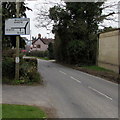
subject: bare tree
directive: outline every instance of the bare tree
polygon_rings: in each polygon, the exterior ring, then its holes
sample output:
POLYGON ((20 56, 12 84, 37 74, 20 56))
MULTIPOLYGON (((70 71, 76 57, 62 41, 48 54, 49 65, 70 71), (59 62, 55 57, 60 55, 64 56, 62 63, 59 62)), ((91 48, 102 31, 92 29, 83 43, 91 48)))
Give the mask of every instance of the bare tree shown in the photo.
MULTIPOLYGON (((60 1, 51 0, 47 1, 49 0, 45 0, 44 2, 36 4, 36 16, 35 21, 36 19, 36 25, 34 25, 38 28, 44 28, 48 31, 48 35, 50 31, 51 33, 52 28, 54 24, 54 23, 49 17, 49 10, 50 8, 55 6, 59 6, 63 8, 65 8, 66 5, 64 1, 58 0, 60 1)), ((115 2, 115 1, 112 2, 106 1, 102 7, 102 9, 101 7, 103 13, 101 17, 96 19, 100 20, 102 21, 104 21, 99 24, 100 28, 108 27, 108 25, 114 27, 112 24, 117 24, 118 26, 118 16, 120 13, 120 11, 118 9, 118 1, 115 2), (106 24, 107 23, 109 24, 106 24)))
POLYGON ((65 6, 65 5, 64 1, 58 0, 59 1, 53 0, 47 0, 43 1, 41 4, 41 2, 37 4, 36 5, 36 18, 35 16, 36 25, 34 25, 38 28, 44 28, 49 32, 47 34, 51 33, 53 25, 54 25, 54 23, 49 17, 49 9, 55 6, 59 6, 64 8, 65 6))
POLYGON ((111 26, 112 27, 118 27, 118 23, 119 21, 118 17, 120 13, 120 12, 118 8, 118 1, 114 1, 112 2, 106 1, 102 7, 102 11, 103 15, 102 14, 101 18, 98 18, 103 20, 104 21, 100 23, 99 26, 102 27, 102 28, 111 26))

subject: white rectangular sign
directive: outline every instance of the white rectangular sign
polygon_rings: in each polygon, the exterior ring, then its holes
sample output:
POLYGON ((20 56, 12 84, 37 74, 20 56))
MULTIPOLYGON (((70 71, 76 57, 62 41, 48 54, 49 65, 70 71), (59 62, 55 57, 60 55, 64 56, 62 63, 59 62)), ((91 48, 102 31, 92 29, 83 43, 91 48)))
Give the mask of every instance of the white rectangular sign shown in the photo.
POLYGON ((11 18, 13 19, 9 19, 5 20, 5 35, 29 35, 30 33, 30 19, 28 18, 11 18))
POLYGON ((19 57, 16 57, 15 60, 16 63, 19 63, 20 60, 19 57))

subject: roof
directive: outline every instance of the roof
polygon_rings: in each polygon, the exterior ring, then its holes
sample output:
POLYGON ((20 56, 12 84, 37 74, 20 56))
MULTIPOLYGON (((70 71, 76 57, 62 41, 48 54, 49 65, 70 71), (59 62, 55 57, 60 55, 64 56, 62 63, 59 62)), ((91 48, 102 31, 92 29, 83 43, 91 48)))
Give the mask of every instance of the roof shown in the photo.
POLYGON ((40 40, 46 45, 47 45, 51 42, 52 43, 54 43, 54 39, 48 38, 39 38, 32 41, 32 45, 33 44, 38 40, 40 40))
POLYGON ((39 39, 34 39, 33 41, 32 39, 32 44, 33 44, 39 39))
POLYGON ((48 45, 50 42, 53 43, 54 43, 54 39, 48 38, 49 39, 45 38, 41 38, 41 40, 44 44, 48 45))

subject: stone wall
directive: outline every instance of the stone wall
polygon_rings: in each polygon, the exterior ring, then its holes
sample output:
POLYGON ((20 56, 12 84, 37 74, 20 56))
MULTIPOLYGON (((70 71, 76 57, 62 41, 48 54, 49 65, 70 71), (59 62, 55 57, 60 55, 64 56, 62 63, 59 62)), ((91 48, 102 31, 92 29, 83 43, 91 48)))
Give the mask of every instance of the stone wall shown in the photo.
POLYGON ((119 73, 120 69, 120 30, 118 29, 119 30, 110 31, 112 32, 101 33, 99 37, 99 49, 98 62, 98 66, 103 67, 107 69, 113 70, 114 71, 118 73, 119 73))

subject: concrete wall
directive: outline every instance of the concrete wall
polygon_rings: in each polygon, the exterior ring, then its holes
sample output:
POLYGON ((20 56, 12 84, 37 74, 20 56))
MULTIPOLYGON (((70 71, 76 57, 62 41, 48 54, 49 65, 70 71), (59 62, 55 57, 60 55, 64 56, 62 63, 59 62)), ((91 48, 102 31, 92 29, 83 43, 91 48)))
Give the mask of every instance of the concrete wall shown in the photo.
POLYGON ((46 51, 48 49, 48 45, 44 44, 39 38, 34 44, 32 48, 32 51, 38 50, 39 51, 46 51), (37 48, 37 44, 38 45, 40 45, 40 48, 37 48), (35 45, 36 47, 36 48, 34 47, 35 45))
POLYGON ((120 32, 119 30, 115 30, 113 31, 100 34, 99 39, 99 49, 98 62, 98 66, 103 67, 107 69, 109 69, 114 71, 118 73, 119 73, 120 59, 120 32))

